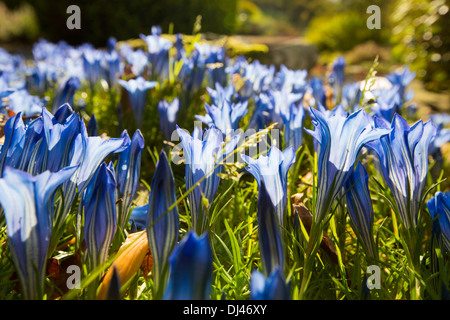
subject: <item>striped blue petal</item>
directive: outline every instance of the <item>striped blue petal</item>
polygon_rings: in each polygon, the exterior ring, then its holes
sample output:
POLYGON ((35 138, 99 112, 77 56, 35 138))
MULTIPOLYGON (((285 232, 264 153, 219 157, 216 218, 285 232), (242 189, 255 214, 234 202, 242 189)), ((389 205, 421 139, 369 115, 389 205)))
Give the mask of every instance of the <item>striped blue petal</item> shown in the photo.
POLYGON ((143 114, 146 103, 146 95, 148 90, 156 87, 157 83, 156 81, 147 81, 142 77, 140 76, 135 79, 125 80, 119 79, 118 82, 126 91, 128 95, 130 106, 133 111, 134 117, 139 129, 142 125, 143 114))
POLYGON ((259 246, 261 253, 261 257, 263 268, 263 273, 267 276, 273 272, 275 268, 281 266, 283 269, 284 263, 284 252, 281 235, 280 225, 276 215, 275 209, 265 187, 265 183, 261 181, 258 199, 258 207, 257 216, 258 224, 259 246))
POLYGON ((0 159, 0 178, 2 175, 2 173, 5 166, 10 166, 15 167, 18 163, 20 159, 19 157, 22 152, 24 142, 23 138, 26 130, 20 112, 15 115, 9 118, 6 123, 4 128, 5 136, 4 142, 1 148, 0 159))
POLYGON ((52 234, 53 208, 53 199, 56 191, 75 171, 77 167, 68 167, 54 173, 46 171, 36 176, 6 166, 4 175, 0 182, 0 202, 3 208, 6 220, 9 246, 19 277, 25 299, 35 299, 42 298, 43 290, 50 239, 52 234))
POLYGON ((216 193, 221 178, 216 174, 220 173, 223 167, 223 162, 226 158, 235 148, 240 139, 240 135, 235 135, 224 146, 224 138, 221 131, 213 126, 206 130, 202 137, 200 136, 201 132, 195 129, 192 135, 177 127, 177 131, 180 138, 185 160, 185 179, 186 189, 188 190, 195 186, 201 179, 203 179, 188 196, 193 228, 199 232, 205 230, 207 219, 207 212, 203 212, 203 206, 201 202, 202 197, 206 198, 211 204, 216 193))
POLYGON ((254 159, 244 154, 240 155, 247 164, 246 170, 254 176, 257 182, 259 187, 261 187, 261 183, 264 182, 268 194, 275 208, 277 217, 280 224, 284 226, 284 217, 287 199, 287 177, 289 168, 295 161, 295 151, 291 146, 282 151, 273 145, 269 150, 268 155, 260 155, 258 159, 254 159))
POLYGON ((213 266, 211 245, 207 232, 199 236, 193 231, 191 231, 183 237, 183 238, 173 251, 169 259, 170 267, 170 275, 167 287, 164 296, 164 300, 208 300, 212 289, 212 276, 213 266))
POLYGON ((99 167, 93 178, 89 183, 83 195, 82 202, 84 209, 84 238, 87 250, 85 258, 91 271, 102 263, 106 261, 110 245, 112 241, 116 230, 117 222, 117 215, 115 201, 115 193, 116 183, 114 171, 112 164, 108 165, 103 162, 99 167))
MULTIPOLYGON (((375 141, 367 145, 377 154, 378 164, 378 168, 383 177, 385 182, 393 194, 401 220, 406 228, 415 228, 418 211, 428 172, 428 149, 436 130, 434 124, 430 121, 424 123, 420 120, 411 126, 400 115, 396 114, 391 124, 391 133, 378 141, 375 141)), ((376 122, 376 125, 385 126, 385 122, 376 122)))
POLYGON ((124 137, 120 138, 112 138, 105 140, 97 136, 91 137, 87 137, 87 133, 83 124, 84 129, 82 129, 82 142, 84 146, 84 153, 80 168, 77 174, 77 185, 79 193, 82 193, 84 189, 89 182, 96 170, 108 155, 121 152, 127 148, 129 144, 129 140, 124 137))
POLYGON ((250 282, 250 300, 290 300, 291 294, 290 283, 286 283, 286 279, 284 275, 281 267, 276 267, 272 272, 267 278, 260 272, 256 270, 252 272, 250 282))
POLYGON ((148 209, 147 235, 153 260, 153 268, 155 293, 161 293, 162 295, 167 280, 168 260, 170 255, 178 240, 179 222, 177 206, 170 210, 168 209, 176 203, 175 182, 170 164, 164 151, 161 151, 160 155, 152 181, 148 209))
POLYGON ((450 191, 445 192, 437 191, 434 197, 427 201, 427 207, 430 213, 432 220, 437 219, 435 223, 439 226, 439 235, 442 235, 443 245, 446 251, 450 252, 450 191))
POLYGON ((135 131, 131 141, 126 130, 122 133, 122 136, 128 145, 125 150, 119 153, 116 169, 118 191, 120 196, 123 200, 122 205, 121 215, 119 218, 119 227, 123 229, 126 225, 129 210, 139 182, 142 152, 144 147, 144 139, 140 130, 139 129, 135 131))
POLYGON ((376 128, 373 121, 370 117, 363 109, 346 116, 342 107, 340 107, 327 114, 313 108, 309 108, 315 130, 306 130, 317 141, 318 165, 318 195, 317 204, 315 210, 315 218, 320 221, 328 214, 335 199, 346 181, 360 151, 366 144, 388 134, 391 130, 382 128, 376 128))
POLYGON ((348 179, 345 184, 347 207, 351 222, 355 230, 360 237, 368 253, 372 258, 376 258, 375 248, 373 238, 373 208, 368 185, 368 173, 362 164, 359 161, 354 171, 350 174, 348 179))
POLYGON ((163 99, 158 104, 159 119, 161 132, 162 132, 164 137, 167 141, 171 141, 172 135, 176 129, 176 125, 177 115, 180 109, 180 102, 178 98, 174 98, 170 103, 163 99))

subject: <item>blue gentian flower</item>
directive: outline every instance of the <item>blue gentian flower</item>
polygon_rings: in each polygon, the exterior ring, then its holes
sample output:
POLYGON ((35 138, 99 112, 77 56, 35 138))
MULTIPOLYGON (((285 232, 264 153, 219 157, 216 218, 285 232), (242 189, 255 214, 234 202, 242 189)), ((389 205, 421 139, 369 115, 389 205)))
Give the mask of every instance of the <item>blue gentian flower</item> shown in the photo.
POLYGON ((271 95, 267 93, 260 93, 254 97, 255 105, 255 109, 251 117, 248 127, 255 130, 260 130, 264 129, 272 123, 272 109, 274 108, 273 103, 274 103, 271 95))
POLYGON ((359 234, 363 244, 371 258, 376 258, 376 254, 373 236, 373 208, 368 185, 368 173, 362 164, 359 161, 354 171, 350 175, 344 186, 346 193, 346 201, 350 219, 355 231, 359 234))
POLYGON ((54 98, 52 106, 52 113, 55 113, 59 107, 66 103, 73 106, 74 104, 73 98, 75 93, 81 85, 81 82, 79 78, 75 76, 72 76, 62 81, 54 98))
POLYGON ((68 167, 54 173, 47 171, 35 176, 6 166, 3 177, 0 181, 0 200, 6 220, 9 247, 21 285, 23 297, 27 299, 42 299, 44 292, 44 284, 46 273, 46 263, 49 256, 49 246, 52 233, 53 209, 53 199, 56 191, 74 172, 77 167, 68 167))
POLYGON ((9 96, 9 100, 8 107, 15 113, 21 112, 25 116, 30 116, 40 114, 46 103, 45 101, 37 96, 31 95, 25 88, 20 90, 16 90, 11 94, 9 96))
POLYGON ((118 78, 122 73, 122 67, 119 54, 116 50, 105 52, 101 61, 101 65, 103 70, 104 75, 103 76, 106 80, 110 88, 116 87, 118 78))
POLYGON ((92 47, 91 45, 85 44, 80 47, 82 54, 82 58, 85 76, 87 78, 92 90, 100 78, 100 65, 102 58, 102 52, 92 47))
POLYGON ((434 156, 435 155, 440 152, 441 147, 445 145, 446 143, 450 142, 450 129, 444 127, 443 124, 436 124, 434 120, 430 120, 435 124, 436 129, 436 133, 429 146, 429 154, 434 156))
POLYGON ((130 51, 126 56, 126 60, 128 65, 131 66, 131 70, 133 74, 137 77, 141 77, 140 76, 144 77, 148 75, 148 72, 149 60, 148 56, 143 50, 139 49, 135 51, 130 51))
POLYGON ((88 122, 87 127, 87 132, 88 136, 98 136, 98 125, 97 120, 95 116, 95 114, 92 114, 88 122))
POLYGON ((257 217, 258 223, 259 247, 261 251, 261 259, 263 267, 263 273, 267 276, 273 272, 278 267, 284 268, 284 251, 282 239, 282 233, 279 220, 276 214, 275 208, 265 186, 265 183, 262 181, 259 188, 258 205, 257 217))
POLYGON ((202 139, 200 130, 196 127, 193 132, 192 136, 177 126, 177 131, 180 138, 185 160, 185 182, 187 191, 193 187, 202 179, 199 186, 195 187, 193 191, 188 196, 193 228, 201 233, 205 230, 208 216, 203 207, 202 202, 202 197, 206 198, 211 205, 221 179, 218 175, 222 170, 224 160, 235 148, 240 139, 240 135, 233 136, 224 146, 224 140, 221 131, 214 127, 208 128, 205 132, 202 139))
POLYGON ((417 216, 423 191, 426 183, 426 179, 428 171, 428 148, 436 130, 434 124, 430 121, 425 123, 421 120, 410 126, 404 118, 396 114, 390 126, 388 122, 378 119, 375 123, 376 126, 384 130, 390 127, 390 134, 382 137, 377 141, 373 141, 367 145, 377 154, 379 170, 389 188, 392 192, 397 205, 399 215, 406 229, 415 228, 417 216))
POLYGON ((332 110, 327 114, 310 107, 309 109, 315 131, 305 129, 308 133, 312 135, 316 142, 318 157, 318 188, 317 203, 314 214, 316 221, 321 221, 329 213, 334 201, 347 179, 355 163, 358 154, 364 145, 389 133, 389 129, 375 127, 371 117, 362 109, 348 116, 342 108, 336 108, 332 110))
POLYGON ((130 105, 133 111, 136 122, 139 128, 142 126, 143 113, 146 103, 146 94, 147 90, 155 88, 158 82, 152 81, 146 81, 143 77, 139 77, 135 79, 131 79, 127 81, 120 79, 118 81, 121 86, 127 90, 130 105))
POLYGON ((106 261, 110 245, 114 237, 117 225, 117 215, 115 201, 116 203, 115 193, 116 183, 114 170, 112 164, 106 165, 106 163, 102 163, 85 190, 82 199, 82 204, 84 208, 84 238, 86 245, 86 254, 85 258, 88 265, 89 270, 92 270, 106 261))
POLYGON ((216 83, 220 83, 221 85, 225 85, 227 81, 227 75, 225 71, 226 63, 225 47, 221 46, 211 45, 207 43, 194 43, 195 48, 199 54, 199 59, 202 68, 204 66, 207 71, 207 74, 209 85, 212 86, 216 83))
POLYGON ((372 91, 376 96, 376 100, 374 105, 370 108, 377 117, 382 118, 389 122, 391 122, 395 114, 400 112, 402 108, 403 104, 401 96, 398 87, 392 87, 388 89, 382 89, 372 91))
POLYGON ((206 89, 212 101, 212 104, 220 108, 221 107, 223 106, 224 101, 234 102, 233 97, 235 93, 235 86, 232 84, 227 85, 229 86, 224 87, 219 83, 215 83, 215 89, 214 89, 210 87, 206 87, 206 89))
POLYGON ((307 76, 308 74, 306 70, 291 70, 284 65, 280 65, 280 71, 276 74, 275 79, 276 86, 279 91, 284 92, 288 92, 304 94, 306 90, 307 86, 307 76))
POLYGON ((351 82, 353 83, 348 83, 343 86, 341 104, 343 105, 344 109, 353 112, 357 111, 359 108, 360 99, 362 94, 360 82, 351 82))
POLYGON ((183 238, 173 251, 169 259, 170 267, 170 278, 164 296, 164 300, 208 300, 210 295, 212 283, 212 273, 213 269, 212 260, 212 252, 210 243, 207 232, 199 236, 195 232, 191 231, 183 237, 183 238))
POLYGON ((151 191, 148 206, 147 234, 151 253, 152 253, 154 282, 155 295, 158 297, 163 294, 167 282, 168 262, 169 257, 178 240, 179 222, 177 206, 175 206, 169 212, 169 208, 176 203, 175 182, 170 164, 164 151, 161 151, 160 155, 152 181, 151 186, 151 191))
POLYGON ((135 206, 132 210, 130 215, 129 220, 130 225, 134 225, 137 230, 143 230, 147 228, 147 224, 149 208, 149 204, 147 202, 147 204, 140 206, 135 206))
POLYGON ((303 96, 303 93, 295 93, 286 91, 272 90, 268 91, 271 96, 273 100, 273 107, 271 111, 271 123, 278 123, 278 127, 282 128, 283 121, 283 117, 286 119, 290 119, 290 114, 292 105, 300 102, 303 96))
POLYGON ((161 28, 152 28, 151 35, 146 36, 142 34, 140 36, 141 39, 145 41, 148 50, 149 58, 151 64, 153 77, 159 81, 163 81, 169 79, 169 50, 173 45, 171 41, 161 37, 161 28))
POLYGON ((90 180, 99 166, 109 154, 113 153, 118 153, 124 151, 129 144, 129 140, 123 137, 121 138, 112 138, 105 140, 98 136, 88 137, 86 131, 83 134, 83 158, 78 172, 77 173, 77 185, 80 193, 86 186, 86 185, 90 180))
POLYGON ((297 105, 292 103, 289 108, 285 109, 281 112, 281 116, 283 120, 284 126, 284 139, 285 147, 292 146, 296 152, 299 149, 303 142, 303 123, 305 115, 305 110, 302 104, 297 105))
POLYGON ((430 199, 427 203, 427 207, 433 220, 437 218, 436 223, 439 227, 441 238, 443 242, 443 245, 446 251, 450 252, 450 191, 445 192, 437 191, 434 197, 430 199))
POLYGON ((397 70, 387 75, 386 78, 391 82, 393 86, 398 87, 399 93, 403 103, 404 102, 410 100, 412 97, 413 91, 407 92, 405 91, 407 86, 413 81, 416 75, 416 73, 415 72, 411 72, 408 67, 404 66, 401 70, 397 70))
POLYGON ((70 160, 70 151, 73 145, 74 140, 80 131, 80 119, 77 114, 73 113, 64 119, 62 123, 58 122, 52 114, 44 108, 42 114, 47 151, 45 156, 47 160, 45 167, 40 170, 48 170, 55 172, 69 164, 70 160))
POLYGON ((139 180, 140 173, 142 152, 144 147, 144 139, 140 130, 136 130, 131 140, 130 139, 126 130, 125 129, 121 136, 128 145, 124 150, 119 153, 116 168, 116 175, 118 191, 119 195, 123 200, 121 207, 120 215, 118 219, 118 224, 119 228, 125 228, 133 198, 135 194, 139 180))
POLYGON ((333 61, 332 68, 334 76, 335 74, 336 83, 339 87, 343 87, 345 78, 345 73, 346 61, 344 57, 340 56, 333 61))
POLYGON ((26 130, 22 118, 20 111, 19 113, 9 118, 6 123, 4 128, 5 136, 3 145, 1 146, 0 159, 0 178, 4 168, 6 166, 16 167, 19 162, 21 153, 22 153, 24 141, 23 138, 25 135, 26 130))
POLYGON ((286 280, 281 267, 276 267, 272 272, 267 278, 260 272, 256 270, 252 272, 250 282, 250 300, 290 300, 291 296, 290 283, 286 283, 286 280))
POLYGON ((326 105, 326 98, 324 85, 322 79, 318 77, 311 77, 308 84, 308 88, 310 88, 306 90, 310 91, 314 101, 309 104, 317 108, 317 106, 320 102, 321 105, 326 105))
POLYGON ((226 100, 224 100, 221 107, 220 106, 212 105, 205 104, 206 116, 195 115, 196 119, 201 121, 209 126, 214 126, 222 132, 224 136, 232 136, 239 127, 239 123, 242 118, 246 115, 248 111, 247 107, 248 103, 247 101, 240 103, 231 103, 226 100))
POLYGON ((0 108, 2 105, 2 99, 10 95, 14 92, 15 92, 15 89, 10 88, 8 84, 8 82, 3 75, 0 75, 0 108))
POLYGON ((163 99, 158 104, 157 109, 158 107, 159 116, 160 128, 166 141, 171 141, 172 135, 176 129, 177 115, 180 109, 180 102, 178 98, 174 98, 170 103, 163 99))
POLYGON ((260 155, 258 159, 254 159, 244 154, 240 155, 247 164, 246 170, 254 176, 258 184, 259 188, 261 188, 261 183, 264 183, 275 210, 279 225, 284 225, 284 218, 287 199, 287 177, 289 168, 295 161, 295 151, 291 146, 282 151, 273 145, 269 150, 268 155, 260 155))

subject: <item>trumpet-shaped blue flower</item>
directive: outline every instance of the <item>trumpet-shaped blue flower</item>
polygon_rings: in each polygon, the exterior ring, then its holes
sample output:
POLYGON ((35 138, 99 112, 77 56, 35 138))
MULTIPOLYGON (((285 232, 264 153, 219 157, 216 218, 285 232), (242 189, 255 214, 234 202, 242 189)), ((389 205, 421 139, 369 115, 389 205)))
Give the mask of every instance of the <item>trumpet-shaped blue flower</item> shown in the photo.
POLYGON ((267 276, 273 272, 277 267, 281 267, 283 270, 284 262, 284 251, 281 236, 280 224, 276 214, 275 208, 265 186, 264 182, 261 182, 258 199, 258 207, 257 216, 258 224, 259 246, 261 253, 261 259, 263 267, 263 273, 267 276))
POLYGON ((162 132, 164 137, 167 141, 171 141, 172 135, 176 128, 177 115, 180 109, 180 102, 178 98, 174 98, 171 103, 170 103, 163 99, 158 104, 158 108, 160 124, 160 128, 162 132))
POLYGON ((46 269, 46 262, 49 257, 49 245, 52 232, 53 210, 53 199, 56 191, 62 183, 68 179, 75 171, 76 167, 68 167, 54 173, 46 171, 36 176, 6 166, 4 175, 0 182, 0 202, 3 208, 6 220, 9 246, 22 288, 22 292, 25 299, 42 299, 46 269))
POLYGON ((220 106, 212 105, 205 104, 206 116, 195 115, 196 119, 201 121, 209 126, 213 126, 220 130, 225 136, 229 136, 233 134, 239 127, 239 123, 242 117, 246 115, 248 111, 247 107, 248 103, 247 101, 240 103, 233 104, 228 101, 224 100, 221 107, 220 106))
MULTIPOLYGON (((391 131, 389 135, 382 137, 379 141, 374 141, 368 145, 376 153, 379 164, 379 170, 383 177, 387 185, 392 192, 396 202, 399 214, 404 225, 408 229, 416 227, 416 221, 422 195, 426 182, 428 170, 428 148, 436 130, 434 124, 430 121, 425 123, 421 120, 410 126, 404 118, 396 114, 390 126, 391 131)), ((378 128, 388 128, 389 124, 386 122, 378 119, 375 123, 378 128)))
POLYGON ((124 150, 119 153, 116 169, 117 181, 119 196, 123 199, 122 208, 118 221, 119 228, 125 228, 128 219, 130 207, 138 185, 140 173, 142 152, 144 147, 144 139, 140 130, 136 130, 131 140, 130 139, 126 130, 123 131, 122 136, 128 145, 124 150))
POLYGON ((304 94, 306 90, 307 86, 307 70, 292 70, 283 65, 280 66, 280 71, 276 74, 275 79, 276 86, 279 91, 284 92, 288 92, 304 94))
POLYGON ((273 100, 271 96, 267 93, 262 93, 254 97, 255 103, 255 110, 253 113, 248 127, 256 130, 260 130, 264 129, 272 123, 272 118, 273 100))
POLYGON ((100 79, 100 65, 102 58, 102 52, 92 47, 91 45, 86 44, 81 46, 82 58, 85 76, 89 82, 92 89, 100 79))
POLYGON ((200 130, 196 127, 193 132, 192 136, 177 126, 177 131, 180 138, 185 160, 185 183, 188 190, 197 185, 192 192, 190 192, 188 198, 191 211, 192 225, 195 230, 205 230, 207 219, 207 212, 203 211, 202 201, 202 197, 206 198, 210 205, 216 192, 220 181, 218 174, 221 172, 225 158, 233 151, 240 139, 240 135, 233 136, 224 146, 224 140, 221 131, 214 127, 211 127, 206 130, 202 139, 200 130))
POLYGON ((354 165, 357 156, 363 146, 372 141, 376 140, 389 133, 389 129, 375 127, 371 118, 364 110, 360 110, 347 116, 343 108, 335 108, 327 114, 315 109, 310 108, 310 113, 315 130, 305 130, 315 138, 318 156, 318 187, 317 204, 315 210, 315 217, 316 221, 321 221, 329 212, 336 197, 344 185, 354 165))
POLYGON ((345 76, 345 72, 344 72, 346 65, 346 61, 344 57, 340 56, 333 61, 332 68, 333 72, 336 82, 337 86, 342 88, 344 84, 345 76))
POLYGON ((82 201, 84 209, 84 238, 86 245, 86 254, 85 258, 88 264, 88 267, 92 270, 101 264, 106 261, 110 245, 112 242, 117 226, 117 215, 115 201, 115 193, 116 183, 114 170, 112 164, 106 165, 106 163, 102 163, 84 192, 82 201))
POLYGON ((450 191, 444 192, 438 191, 433 198, 430 199, 427 203, 427 207, 433 220, 436 219, 436 225, 438 225, 439 233, 443 242, 443 245, 446 251, 450 251, 450 191))
POLYGON ((146 36, 141 33, 140 38, 146 43, 149 55, 149 59, 152 67, 152 73, 154 77, 160 81, 163 81, 169 78, 169 51, 172 46, 172 42, 160 36, 161 34, 161 29, 157 27, 152 27, 151 31, 151 35, 146 36))
POLYGON ((405 92, 406 88, 414 79, 416 75, 416 73, 415 72, 411 72, 408 67, 404 66, 401 70, 397 70, 387 75, 386 78, 391 82, 393 86, 398 87, 399 93, 402 100, 402 102, 409 101, 412 97, 413 91, 407 92, 405 92))
POLYGON ((310 104, 317 107, 318 104, 325 105, 326 105, 326 98, 324 85, 322 79, 318 77, 311 77, 308 84, 308 89, 306 90, 310 91, 314 101, 311 101, 310 104))
POLYGON ((252 272, 250 282, 250 299, 255 300, 289 300, 291 297, 290 283, 286 283, 286 280, 281 267, 276 267, 272 272, 267 278, 260 272, 256 270, 252 272))
POLYGON ((302 144, 303 140, 303 123, 305 115, 305 110, 301 102, 298 106, 292 103, 289 108, 282 111, 281 114, 284 124, 284 139, 285 147, 292 146, 295 151, 299 149, 302 144))
POLYGON ((77 114, 73 113, 68 116, 62 122, 58 122, 54 116, 50 112, 43 108, 42 115, 43 123, 47 149, 46 156, 47 161, 45 167, 40 170, 49 170, 54 172, 68 165, 71 159, 69 158, 71 149, 74 141, 79 132, 81 127, 80 122, 81 120, 77 114))
POLYGON ((259 60, 254 60, 253 62, 245 64, 242 75, 241 75, 245 82, 244 86, 239 90, 239 94, 242 99, 248 99, 253 95, 257 95, 268 90, 271 86, 274 80, 275 72, 275 66, 273 65, 268 66, 261 64, 259 60))
POLYGON ((178 240, 179 222, 177 206, 168 209, 176 203, 175 182, 174 177, 171 169, 170 164, 164 151, 161 151, 160 155, 152 181, 151 186, 151 190, 148 207, 148 226, 147 233, 150 249, 152 253, 155 295, 158 297, 163 294, 167 280, 168 262, 169 257, 178 240))
POLYGON ((129 66, 130 65, 131 66, 131 70, 134 75, 138 77, 140 76, 144 77, 148 74, 148 70, 149 60, 148 55, 142 50, 139 49, 135 51, 130 51, 126 56, 126 60, 129 66))
POLYGON ((264 183, 275 210, 279 225, 284 225, 284 218, 287 199, 287 177, 289 168, 295 161, 295 151, 291 146, 282 151, 273 145, 269 150, 268 155, 260 155, 258 159, 254 159, 244 154, 240 156, 247 164, 246 170, 253 175, 257 182, 260 189, 263 182, 264 183))
POLYGON ((26 130, 20 112, 19 113, 9 118, 6 123, 4 128, 5 136, 4 142, 1 147, 0 158, 0 178, 2 173, 5 166, 16 167, 23 149, 23 145, 24 141, 23 138, 25 135, 26 130))
POLYGON ((351 82, 353 83, 348 83, 343 86, 342 96, 341 103, 345 109, 351 112, 357 111, 359 108, 359 104, 362 93, 359 82, 351 82))
POLYGON ((212 251, 207 232, 199 236, 193 231, 191 231, 183 237, 183 238, 173 251, 169 259, 170 267, 170 275, 168 284, 164 296, 164 300, 208 300, 211 292, 213 264, 212 263, 212 251))
POLYGON ((206 89, 212 101, 212 104, 218 107, 222 107, 225 101, 233 102, 233 97, 235 93, 235 87, 233 84, 227 85, 229 86, 224 87, 219 83, 215 83, 215 89, 214 89, 210 87, 206 87, 206 89))
POLYGON ((9 102, 8 106, 11 110, 15 112, 15 113, 22 112, 24 116, 29 116, 33 115, 40 114, 45 104, 44 100, 36 96, 31 95, 27 90, 23 89, 19 90, 15 90, 9 97, 9 102))
POLYGON ((382 118, 389 122, 391 122, 395 114, 400 112, 402 108, 402 102, 398 87, 392 87, 388 89, 384 89, 374 90, 374 94, 377 95, 376 102, 371 108, 374 113, 377 117, 382 118))
POLYGON ((95 116, 95 114, 92 114, 88 122, 87 127, 87 132, 88 136, 98 136, 98 125, 97 120, 95 116))
POLYGON ((375 248, 373 238, 373 208, 370 195, 368 183, 368 175, 366 170, 362 164, 359 161, 355 169, 350 175, 344 187, 346 194, 347 207, 352 224, 355 230, 360 237, 362 242, 371 258, 376 258, 375 248))
POLYGON ((79 78, 75 76, 72 76, 62 81, 53 101, 52 109, 52 113, 55 113, 59 107, 66 103, 70 105, 74 105, 73 98, 75 93, 77 89, 81 86, 81 82, 79 78))
POLYGON ((86 129, 83 122, 81 122, 82 125, 80 141, 77 142, 77 148, 71 152, 78 154, 76 158, 81 158, 77 161, 81 162, 80 167, 77 173, 77 186, 80 193, 83 191, 92 178, 97 169, 107 156, 113 153, 119 153, 125 150, 129 146, 130 140, 125 137, 117 138, 112 138, 105 140, 98 136, 88 137, 87 134, 86 129))
POLYGON ((197 42, 194 43, 195 49, 199 52, 200 58, 201 63, 204 64, 208 77, 209 85, 212 86, 216 83, 220 83, 221 85, 225 85, 227 81, 227 75, 225 71, 226 59, 225 51, 225 47, 221 46, 211 45, 207 43, 201 44, 197 42))
POLYGON ((119 76, 122 72, 122 67, 119 55, 117 51, 113 50, 109 50, 108 52, 104 53, 103 58, 101 61, 101 65, 103 72, 103 76, 106 80, 109 86, 110 87, 114 87, 117 85, 117 81, 119 76))
POLYGON ((134 117, 139 128, 142 126, 142 122, 143 112, 145 107, 146 101, 146 94, 147 90, 155 88, 158 82, 152 81, 146 81, 143 77, 139 77, 135 79, 131 79, 127 81, 120 79, 118 81, 121 86, 126 89, 128 94, 129 102, 134 114, 134 117))

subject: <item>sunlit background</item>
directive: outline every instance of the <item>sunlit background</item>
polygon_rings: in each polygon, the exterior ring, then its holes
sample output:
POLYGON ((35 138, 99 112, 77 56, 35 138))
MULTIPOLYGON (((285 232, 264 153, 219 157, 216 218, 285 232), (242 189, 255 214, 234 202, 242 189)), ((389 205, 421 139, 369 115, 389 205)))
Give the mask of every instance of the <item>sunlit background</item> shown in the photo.
MULTIPOLYGON (((113 36, 120 40, 138 38, 139 33, 149 33, 151 25, 160 25, 164 33, 175 33, 192 34, 198 27, 206 37, 217 37, 223 35, 232 35, 244 43, 263 44, 269 51, 257 57, 266 63, 284 64, 292 68, 307 69, 311 72, 330 61, 334 57, 341 54, 347 59, 350 73, 365 72, 377 55, 381 63, 378 72, 389 71, 397 65, 407 64, 412 70, 417 72, 417 78, 427 91, 448 93, 450 80, 450 45, 448 27, 450 23, 449 4, 444 0, 389 0, 385 1, 367 0, 360 1, 350 0, 197 0, 184 1, 178 0, 153 1, 131 0, 111 2, 107 0, 50 1, 34 0, 5 0, 0 3, 0 44, 11 50, 20 50, 41 37, 53 41, 63 40, 74 45, 89 42, 99 47, 104 46, 108 37, 113 36), (81 30, 66 29, 67 6, 75 4, 81 8, 81 30), (366 22, 370 15, 365 10, 371 5, 379 5, 381 12, 381 29, 367 29, 366 22)), ((446 109, 448 105, 448 95, 442 104, 442 97, 430 99, 430 108, 446 109)))

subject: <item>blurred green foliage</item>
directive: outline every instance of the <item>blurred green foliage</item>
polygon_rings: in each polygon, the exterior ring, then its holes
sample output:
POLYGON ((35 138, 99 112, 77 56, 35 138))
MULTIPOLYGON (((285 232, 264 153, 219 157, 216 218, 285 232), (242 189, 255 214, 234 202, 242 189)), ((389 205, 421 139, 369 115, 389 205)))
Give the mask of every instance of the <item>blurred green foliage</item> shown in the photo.
POLYGON ((121 0, 117 1, 103 0, 60 0, 56 1, 34 0, 2 0, 11 8, 15 8, 25 3, 29 3, 35 10, 38 21, 41 36, 53 42, 63 40, 73 45, 89 42, 97 46, 104 46, 109 36, 115 36, 119 41, 139 36, 140 33, 149 34, 151 26, 158 25, 162 27, 163 31, 167 31, 172 23, 174 33, 181 33, 192 34, 197 16, 202 15, 202 32, 210 32, 224 34, 229 34, 233 32, 235 27, 237 0, 191 0, 187 1, 179 0, 150 1, 132 0, 121 0), (66 26, 66 20, 71 15, 66 12, 68 5, 78 5, 81 10, 81 30, 69 30, 66 26))
POLYGON ((36 14, 31 6, 27 4, 24 4, 10 10, 3 2, 0 2, 0 41, 2 42, 23 40, 24 41, 33 41, 38 36, 39 32, 36 14))
POLYGON ((305 34, 306 38, 313 43, 322 51, 347 51, 352 49, 359 44, 370 41, 383 45, 389 43, 390 31, 389 12, 390 14, 391 1, 376 1, 372 0, 354 1, 333 1, 334 5, 331 5, 332 10, 328 9, 324 14, 315 17, 311 19, 308 29, 305 34), (378 5, 380 8, 380 13, 381 29, 369 29, 367 26, 367 19, 372 15, 365 12, 370 5, 378 5))
POLYGON ((450 34, 448 30, 450 23, 450 16, 449 7, 445 0, 436 0, 432 1, 422 0, 399 0, 396 5, 392 13, 392 22, 395 26, 392 30, 392 41, 394 45, 392 52, 394 58, 403 63, 410 65, 411 69, 417 72, 417 76, 424 81, 426 89, 436 91, 450 89, 450 34))

